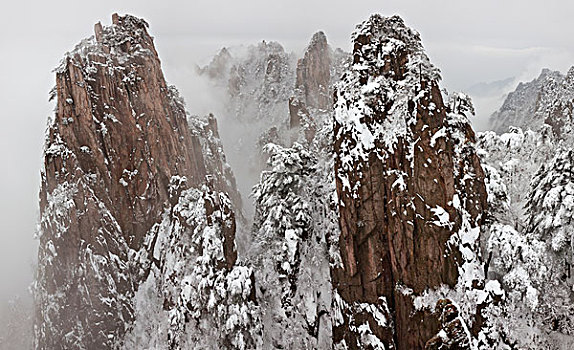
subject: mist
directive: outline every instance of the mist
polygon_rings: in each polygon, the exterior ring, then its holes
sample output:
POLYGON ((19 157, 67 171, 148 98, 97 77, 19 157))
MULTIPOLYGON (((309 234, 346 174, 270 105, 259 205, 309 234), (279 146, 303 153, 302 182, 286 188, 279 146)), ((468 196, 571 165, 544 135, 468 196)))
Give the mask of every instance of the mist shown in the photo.
POLYGON ((236 174, 244 201, 250 201, 246 196, 257 177, 237 147, 240 142, 251 142, 260 130, 257 126, 246 126, 232 119, 221 102, 226 98, 220 89, 197 75, 195 67, 206 65, 220 48, 256 43, 263 39, 278 41, 289 51, 300 57, 311 35, 319 30, 324 30, 331 46, 350 51, 349 37, 355 25, 375 11, 385 15, 400 14, 408 25, 419 31, 431 59, 442 71, 443 85, 452 91, 467 90, 478 83, 498 81, 513 77, 513 81, 490 95, 475 96, 476 116, 471 122, 479 130, 487 129, 488 116, 500 106, 504 96, 520 82, 534 79, 544 67, 565 72, 574 62, 574 26, 570 25, 574 4, 555 0, 542 2, 513 0, 504 2, 492 0, 468 3, 454 0, 429 1, 379 1, 371 0, 354 3, 347 1, 294 1, 271 4, 267 1, 258 0, 246 2, 230 1, 115 1, 79 2, 70 0, 49 2, 28 0, 2 3, 0 10, 0 43, 3 49, 0 59, 0 103, 1 107, 0 150, 2 162, 0 179, 0 322, 12 316, 14 302, 24 305, 18 309, 31 309, 31 295, 28 288, 32 285, 37 246, 34 236, 38 221, 38 196, 46 120, 54 107, 48 100, 48 92, 54 84, 53 69, 64 54, 83 38, 92 35, 94 23, 101 21, 108 25, 112 12, 127 13, 146 18, 159 53, 167 80, 181 91, 191 114, 202 115, 213 113, 217 116, 225 150, 236 174))
MULTIPOLYGON (((252 121, 248 123, 238 120, 234 111, 229 109, 231 102, 225 86, 218 86, 206 76, 198 73, 196 67, 164 69, 175 76, 184 76, 188 78, 175 85, 185 99, 188 110, 192 115, 202 117, 212 114, 217 118, 219 131, 227 160, 233 170, 237 183, 238 189, 242 196, 244 215, 249 222, 253 216, 253 202, 250 196, 252 188, 258 180, 261 167, 257 163, 259 151, 256 147, 258 138, 266 129, 269 124, 264 121, 252 121)), ((289 115, 287 105, 285 105, 285 116, 289 115)))

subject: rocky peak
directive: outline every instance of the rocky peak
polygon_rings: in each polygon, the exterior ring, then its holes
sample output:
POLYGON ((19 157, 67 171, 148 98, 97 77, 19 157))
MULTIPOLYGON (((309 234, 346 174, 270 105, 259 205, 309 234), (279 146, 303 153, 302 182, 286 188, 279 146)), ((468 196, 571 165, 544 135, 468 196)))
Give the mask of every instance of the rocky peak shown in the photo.
POLYGON ((294 79, 294 59, 279 43, 271 41, 262 41, 256 45, 222 50, 202 72, 207 72, 216 84, 225 88, 230 97, 229 109, 235 113, 238 120, 262 120, 272 123, 277 121, 278 109, 285 110, 284 104, 288 99, 294 79))
POLYGON ((327 38, 323 32, 319 31, 313 35, 303 57, 297 61, 296 78, 294 94, 289 101, 289 114, 290 116, 289 125, 291 129, 301 130, 306 141, 311 142, 316 132, 316 122, 314 119, 318 114, 332 111, 333 104, 332 97, 332 92, 333 78, 331 74, 336 62, 339 57, 335 57, 333 52, 327 42, 327 38))
POLYGON ((373 15, 366 21, 356 27, 351 39, 354 44, 352 56, 354 65, 353 69, 363 73, 361 78, 366 79, 365 74, 370 74, 376 76, 383 74, 394 80, 401 80, 405 77, 416 77, 420 80, 435 81, 440 80, 439 70, 431 64, 423 48, 419 33, 406 26, 400 16, 385 17, 378 15, 373 15))
POLYGON ((115 15, 113 25, 108 27, 96 26, 97 39, 91 38, 83 42, 67 55, 56 73, 57 110, 56 116, 50 130, 45 168, 48 175, 54 175, 54 179, 47 175, 46 191, 51 192, 55 182, 62 182, 73 168, 60 163, 60 159, 67 160, 66 156, 62 155, 63 149, 75 155, 75 165, 94 180, 91 187, 110 209, 124 232, 129 232, 128 243, 134 247, 139 247, 143 236, 151 226, 157 214, 163 210, 163 203, 168 197, 166 189, 172 175, 186 176, 191 184, 199 184, 204 178, 206 173, 197 138, 190 134, 184 108, 174 90, 166 84, 152 38, 147 32, 147 22, 128 15, 123 17, 115 15))
POLYGON ((229 68, 229 65, 232 61, 232 57, 228 49, 224 47, 215 55, 211 61, 208 66, 204 67, 200 72, 205 73, 212 79, 219 79, 223 77, 227 72, 229 68))
POLYGON ((299 60, 297 64, 296 82, 295 86, 296 92, 300 94, 307 107, 315 108, 323 110, 329 110, 332 106, 332 98, 329 91, 331 60, 331 49, 327 43, 327 39, 324 33, 320 31, 314 34, 309 45, 306 50, 304 57, 299 60))
MULTIPOLYGON (((217 136, 216 123, 209 117, 204 126, 189 126, 183 101, 175 88, 167 85, 162 72, 159 59, 145 21, 129 15, 121 16, 114 14, 111 26, 95 25, 95 35, 84 40, 69 53, 56 70, 56 84, 53 97, 57 98, 55 116, 48 125, 40 201, 41 221, 38 278, 36 285, 37 316, 35 340, 37 349, 76 348, 111 348, 126 331, 134 317, 133 298, 140 284, 149 273, 152 257, 155 241, 152 234, 170 206, 177 205, 179 194, 188 187, 210 186, 210 191, 224 191, 233 185, 229 168, 221 164, 224 160, 220 144, 213 140, 217 136)), ((232 266, 236 258, 234 245, 235 225, 231 205, 227 205, 223 214, 229 223, 223 231, 224 267, 232 266)), ((215 212, 219 204, 212 204, 208 209, 215 212)))
POLYGON ((536 80, 541 81, 542 81, 548 78, 556 75, 557 71, 553 71, 548 68, 542 68, 541 72, 539 76, 536 80))
POLYGON ((353 64, 337 86, 334 121, 335 172, 340 215, 339 221, 341 229, 339 244, 342 263, 332 269, 335 298, 341 315, 334 323, 334 343, 344 343, 351 349, 374 348, 421 349, 441 329, 440 311, 416 305, 415 300, 428 291, 443 286, 453 288, 466 273, 461 270, 464 262, 477 257, 476 237, 486 205, 486 194, 483 172, 473 147, 474 135, 465 114, 454 113, 444 101, 438 85, 440 77, 438 69, 431 64, 424 50, 418 33, 406 26, 401 18, 374 15, 357 27, 353 37, 353 64), (474 247, 463 256, 456 243, 462 240, 474 247))

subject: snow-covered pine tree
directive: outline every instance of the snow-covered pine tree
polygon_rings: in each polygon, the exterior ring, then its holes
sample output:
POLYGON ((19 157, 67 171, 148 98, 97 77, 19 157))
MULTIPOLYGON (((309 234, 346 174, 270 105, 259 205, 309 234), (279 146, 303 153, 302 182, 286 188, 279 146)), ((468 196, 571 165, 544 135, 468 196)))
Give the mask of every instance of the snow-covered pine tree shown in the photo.
POLYGON ((255 185, 252 193, 255 203, 254 239, 258 250, 267 251, 267 254, 258 254, 257 263, 262 268, 257 280, 260 286, 262 303, 268 303, 273 311, 272 319, 265 323, 267 335, 273 344, 282 344, 289 341, 284 331, 274 332, 270 328, 287 329, 287 325, 292 323, 291 317, 295 316, 293 298, 296 292, 300 263, 300 246, 309 236, 311 228, 311 210, 307 198, 305 185, 308 177, 313 171, 314 157, 298 143, 291 148, 286 148, 269 142, 263 149, 269 156, 268 161, 269 169, 262 172, 259 183, 255 185), (272 327, 270 322, 278 323, 272 327))
POLYGON ((253 196, 255 201, 254 248, 251 255, 256 267, 257 298, 262 308, 269 311, 262 315, 264 328, 264 343, 280 348, 302 349, 331 347, 331 326, 329 314, 332 293, 329 271, 329 256, 327 238, 333 230, 325 214, 332 199, 328 193, 334 193, 334 189, 325 185, 324 174, 330 163, 325 161, 324 155, 309 145, 305 146, 296 143, 290 148, 271 143, 264 147, 268 155, 268 169, 262 172, 259 183, 253 188, 253 196))
POLYGON ((531 188, 526 205, 527 221, 527 229, 526 236, 531 242, 540 241, 545 245, 544 254, 545 266, 548 272, 534 282, 540 294, 538 311, 547 329, 569 335, 574 335, 573 298, 574 279, 572 275, 572 270, 574 231, 574 149, 563 149, 558 151, 552 161, 541 166, 531 182, 531 188))
MULTIPOLYGON (((453 113, 466 116, 475 115, 475 110, 470 96, 462 92, 455 92, 447 95, 445 99, 446 103, 446 107, 453 113)), ((445 94, 447 93, 446 89, 442 89, 445 94)))
MULTIPOLYGON (((278 260, 277 271, 286 278, 296 274, 298 267, 298 247, 301 241, 309 237, 311 226, 311 215, 309 203, 306 199, 306 179, 314 170, 313 165, 315 161, 313 155, 299 144, 295 144, 292 148, 287 148, 271 143, 265 146, 265 151, 270 155, 268 163, 271 169, 262 172, 260 182, 254 187, 253 194, 256 206, 256 213, 254 226, 259 240, 265 245, 276 241, 279 236, 285 240, 281 244, 282 256, 275 256, 278 260)), ((291 288, 295 287, 290 279, 291 288)), ((285 302, 289 300, 286 293, 285 302)))
POLYGON ((226 193, 220 192, 205 185, 200 188, 187 188, 187 179, 175 176, 170 181, 170 194, 177 201, 173 207, 166 209, 162 222, 154 226, 146 240, 146 244, 153 253, 150 275, 137 292, 135 298, 135 322, 125 339, 121 349, 141 349, 143 345, 156 349, 225 349, 244 350, 261 348, 261 322, 255 295, 254 277, 252 268, 236 261, 237 257, 234 244, 235 220, 231 201, 226 193))
POLYGON ((504 208, 494 204, 490 207, 502 209, 501 215, 497 218, 503 222, 512 225, 516 230, 525 233, 528 219, 525 209, 530 189, 530 182, 533 178, 542 164, 549 163, 552 159, 559 141, 553 137, 550 126, 546 125, 538 131, 526 130, 515 127, 510 127, 508 132, 499 135, 492 131, 477 133, 477 146, 480 150, 483 166, 492 167, 498 174, 507 191, 508 197, 508 208, 504 208))
MULTIPOLYGON (((504 180, 493 166, 485 166, 490 211, 486 247, 488 262, 486 269, 491 283, 499 282, 503 289, 483 313, 486 317, 488 325, 486 332, 489 341, 486 348, 521 349, 561 349, 560 344, 572 341, 572 283, 566 280, 567 268, 565 262, 571 261, 570 235, 565 239, 563 233, 567 231, 572 213, 568 204, 572 183, 572 151, 561 151, 556 158, 540 168, 533 177, 530 190, 515 198, 519 202, 526 203, 524 219, 518 218, 523 224, 516 225, 512 210, 503 211, 512 201, 504 180)), ((537 135, 517 129, 512 133, 503 135, 493 143, 486 138, 481 141, 496 153, 508 147, 510 154, 506 157, 522 159, 525 167, 532 167, 538 154, 528 154, 528 150, 535 152, 536 138, 531 137, 537 135), (506 144, 497 149, 503 140, 506 144), (525 148, 516 153, 522 144, 525 148)))
POLYGON ((529 219, 528 226, 528 231, 547 243, 551 251, 564 260, 563 280, 570 279, 570 269, 572 254, 572 237, 574 233, 574 153, 573 149, 559 150, 550 164, 543 164, 533 179, 527 205, 527 211, 529 219))

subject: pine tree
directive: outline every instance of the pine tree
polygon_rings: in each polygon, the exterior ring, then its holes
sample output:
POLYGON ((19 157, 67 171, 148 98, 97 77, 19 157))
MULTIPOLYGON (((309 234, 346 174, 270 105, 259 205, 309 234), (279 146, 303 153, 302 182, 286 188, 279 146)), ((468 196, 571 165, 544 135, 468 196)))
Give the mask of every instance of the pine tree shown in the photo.
POLYGON ((330 324, 321 317, 327 313, 330 302, 330 288, 326 241, 322 239, 327 231, 325 227, 317 230, 317 217, 313 212, 317 207, 316 203, 317 159, 306 146, 296 143, 290 149, 271 143, 265 146, 265 150, 269 155, 268 161, 269 169, 262 172, 259 183, 254 187, 252 195, 255 200, 254 240, 257 248, 253 255, 256 261, 256 279, 258 286, 258 299, 267 311, 263 321, 265 325, 264 343, 280 348, 321 348, 319 330, 330 329, 330 324))
POLYGON ((540 305, 538 311, 544 323, 549 329, 570 335, 574 334, 574 322, 572 302, 574 282, 571 271, 573 250, 574 221, 572 219, 574 215, 574 152, 571 148, 558 151, 552 161, 542 166, 532 180, 526 210, 528 218, 527 233, 528 239, 533 242, 540 241, 545 245, 544 254, 545 266, 548 272, 534 281, 540 296, 540 305))
POLYGON ((278 276, 284 283, 281 299, 281 306, 289 313, 292 306, 291 299, 295 292, 297 285, 297 277, 300 263, 299 254, 301 242, 306 240, 310 235, 312 218, 307 191, 305 185, 313 171, 314 158, 304 147, 297 143, 291 148, 287 148, 271 143, 265 146, 265 150, 269 155, 268 162, 270 169, 262 172, 259 183, 253 189, 256 210, 254 228, 259 246, 275 250, 277 254, 266 254, 275 260, 271 265, 278 276))
POLYGON ((574 232, 574 153, 572 149, 558 151, 551 163, 541 167, 533 179, 527 204, 528 224, 528 232, 532 234, 537 238, 547 243, 551 251, 565 260, 565 266, 569 266, 567 277, 570 278, 569 268, 572 256, 572 236, 574 232))

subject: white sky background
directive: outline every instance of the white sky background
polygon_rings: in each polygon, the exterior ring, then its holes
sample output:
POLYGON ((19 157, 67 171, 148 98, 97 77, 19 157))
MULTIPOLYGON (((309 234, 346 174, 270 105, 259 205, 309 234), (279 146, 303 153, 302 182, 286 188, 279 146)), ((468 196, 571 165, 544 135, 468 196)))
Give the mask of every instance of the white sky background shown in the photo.
MULTIPOLYGON (((0 6, 0 156, 2 167, 0 174, 0 303, 22 291, 31 281, 31 263, 35 254, 35 243, 32 238, 38 218, 37 204, 42 146, 46 120, 53 107, 48 101, 48 92, 54 84, 53 69, 64 54, 83 38, 92 35, 94 23, 110 24, 112 12, 133 14, 145 18, 149 23, 168 81, 180 88, 184 97, 193 92, 193 82, 188 81, 193 63, 206 64, 219 48, 242 43, 255 43, 263 39, 279 41, 290 51, 300 54, 314 32, 323 29, 332 45, 350 50, 349 38, 354 26, 375 11, 385 15, 400 14, 408 25, 419 31, 431 59, 443 72, 443 85, 451 90, 464 89, 478 82, 486 82, 513 77, 531 80, 544 67, 564 71, 574 63, 574 26, 571 17, 574 12, 574 2, 565 1, 487 0, 349 1, 324 1, 302 0, 280 1, 235 1, 206 0, 172 1, 107 1, 54 1, 4 0, 0 6)), ((483 111, 478 105, 478 119, 473 123, 481 129, 493 107, 485 103, 483 111)), ((194 114, 194 105, 188 105, 189 110, 194 114)))

